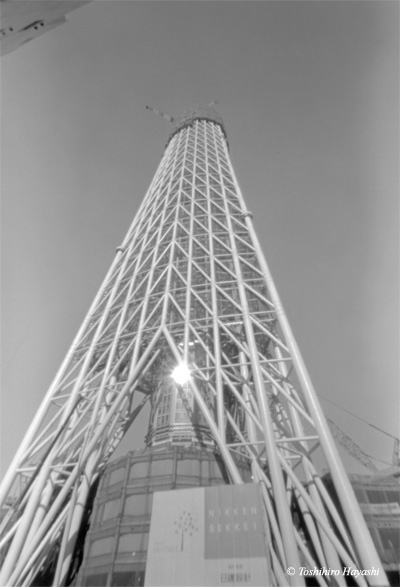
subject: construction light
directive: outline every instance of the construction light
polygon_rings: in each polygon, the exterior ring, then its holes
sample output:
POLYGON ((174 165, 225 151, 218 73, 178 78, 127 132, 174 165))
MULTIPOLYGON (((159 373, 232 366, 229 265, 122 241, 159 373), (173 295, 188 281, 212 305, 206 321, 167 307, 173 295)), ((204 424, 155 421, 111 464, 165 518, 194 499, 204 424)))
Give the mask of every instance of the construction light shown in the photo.
POLYGON ((182 385, 188 381, 190 377, 190 371, 186 363, 182 363, 178 365, 177 365, 173 371, 171 375, 175 382, 181 385, 182 385))

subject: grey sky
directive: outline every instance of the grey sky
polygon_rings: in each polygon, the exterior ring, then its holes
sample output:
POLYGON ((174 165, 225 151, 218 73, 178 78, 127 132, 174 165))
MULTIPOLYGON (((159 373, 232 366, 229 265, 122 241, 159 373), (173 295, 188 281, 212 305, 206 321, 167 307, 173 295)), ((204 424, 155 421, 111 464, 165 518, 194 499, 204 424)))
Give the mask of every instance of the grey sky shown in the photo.
MULTIPOLYGON (((68 15, 69 22, 4 57, 2 64, 2 289, 3 293, 2 470, 8 464, 67 350, 146 191, 162 155, 169 128, 167 122, 145 110, 146 103, 174 115, 192 103, 219 100, 218 108, 226 125, 233 164, 295 334, 318 393, 393 434, 398 434, 398 12, 398 2, 180 1, 145 2, 108 0, 93 2, 68 15)), ((368 452, 390 463, 393 442, 322 400, 325 413, 368 452)), ((348 469, 355 470, 353 462, 345 459, 348 469)))

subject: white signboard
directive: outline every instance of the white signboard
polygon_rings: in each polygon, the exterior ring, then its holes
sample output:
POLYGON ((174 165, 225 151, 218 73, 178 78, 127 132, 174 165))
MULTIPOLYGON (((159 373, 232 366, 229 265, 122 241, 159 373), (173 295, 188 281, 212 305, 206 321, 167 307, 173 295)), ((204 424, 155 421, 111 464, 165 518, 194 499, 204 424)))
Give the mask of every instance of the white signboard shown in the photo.
POLYGON ((366 504, 361 502, 360 506, 363 513, 378 515, 400 515, 400 505, 396 502, 392 503, 381 503, 379 504, 371 503, 366 504))
POLYGON ((194 586, 259 586, 268 584, 268 572, 263 514, 261 504, 260 489, 257 484, 244 484, 158 492, 154 493, 145 582, 146 587, 177 586, 185 587, 194 586))

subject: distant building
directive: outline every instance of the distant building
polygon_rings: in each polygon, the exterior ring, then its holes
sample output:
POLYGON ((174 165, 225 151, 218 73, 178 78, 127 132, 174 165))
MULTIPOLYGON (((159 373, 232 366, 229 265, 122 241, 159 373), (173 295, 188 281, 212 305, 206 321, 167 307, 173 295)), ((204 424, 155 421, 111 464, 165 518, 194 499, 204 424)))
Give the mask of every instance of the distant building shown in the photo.
POLYGON ((36 1, 28 0, 24 1, 14 0, 1 0, 1 18, 0 43, 1 55, 4 55, 16 49, 29 41, 58 26, 66 22, 65 14, 70 12, 89 2, 89 0, 76 1, 72 0, 46 1, 36 1))
MULTIPOLYGON (((369 529, 384 568, 392 585, 400 586, 400 478, 398 472, 393 474, 365 475, 349 475, 350 481, 369 529)), ((324 481, 331 494, 335 496, 332 482, 329 477, 325 477, 324 481)))

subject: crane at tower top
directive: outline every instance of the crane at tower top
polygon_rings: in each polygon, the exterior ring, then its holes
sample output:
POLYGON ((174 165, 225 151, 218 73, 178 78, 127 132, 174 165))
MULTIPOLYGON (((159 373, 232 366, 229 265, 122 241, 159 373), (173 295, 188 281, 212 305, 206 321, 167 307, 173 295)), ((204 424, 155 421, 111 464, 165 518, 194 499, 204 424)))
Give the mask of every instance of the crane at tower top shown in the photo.
POLYGON ((157 114, 169 122, 173 123, 175 120, 175 118, 156 109, 152 107, 146 105, 146 109, 147 109, 157 114))
MULTIPOLYGON (((173 123, 176 122, 177 118, 163 112, 162 112, 155 108, 150 106, 146 105, 146 109, 160 116, 169 122, 173 123)), ((215 100, 206 105, 208 106, 206 107, 211 107, 218 104, 218 100, 215 100)))

